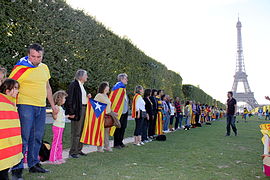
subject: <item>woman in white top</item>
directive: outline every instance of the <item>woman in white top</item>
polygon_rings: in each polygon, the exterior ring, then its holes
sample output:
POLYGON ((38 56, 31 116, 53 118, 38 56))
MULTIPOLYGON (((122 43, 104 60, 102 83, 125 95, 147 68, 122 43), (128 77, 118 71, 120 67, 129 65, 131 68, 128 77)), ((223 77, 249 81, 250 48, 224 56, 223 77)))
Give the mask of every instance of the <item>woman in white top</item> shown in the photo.
POLYGON ((170 123, 169 127, 170 131, 175 131, 173 129, 173 125, 175 114, 175 106, 173 102, 172 103, 172 99, 170 99, 170 104, 169 102, 171 112, 170 113, 170 123))
POLYGON ((140 86, 136 86, 135 91, 136 94, 135 95, 133 99, 132 106, 132 117, 135 118, 135 123, 134 140, 134 145, 135 145, 139 146, 144 144, 141 140, 142 133, 143 117, 144 119, 146 115, 145 102, 142 97, 144 91, 143 87, 139 85, 140 86))

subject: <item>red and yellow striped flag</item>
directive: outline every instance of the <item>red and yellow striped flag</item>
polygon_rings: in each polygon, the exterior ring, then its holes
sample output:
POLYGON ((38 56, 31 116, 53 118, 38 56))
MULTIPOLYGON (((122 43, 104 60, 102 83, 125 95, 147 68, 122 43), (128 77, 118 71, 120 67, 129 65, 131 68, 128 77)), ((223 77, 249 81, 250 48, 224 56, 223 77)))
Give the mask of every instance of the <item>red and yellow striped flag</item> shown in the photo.
POLYGON ((132 104, 132 118, 136 118, 136 104, 139 97, 141 97, 141 95, 140 94, 136 94, 133 99, 132 104))
MULTIPOLYGON (((126 89, 125 85, 121 82, 117 82, 112 89, 112 93, 111 91, 109 98, 111 102, 111 110, 116 113, 118 114, 118 118, 119 120, 121 116, 123 111, 124 106, 124 102, 126 94, 126 89)), ((116 128, 115 126, 114 126, 110 128, 110 136, 113 136, 114 133, 116 128)))
POLYGON ((82 143, 97 146, 103 146, 104 142, 104 117, 105 111, 107 104, 102 103, 94 100, 93 99, 89 99, 86 110, 86 114, 83 131, 82 134, 80 141, 82 143))
POLYGON ((156 124, 155 131, 156 135, 160 135, 163 134, 163 123, 162 112, 158 111, 156 120, 156 124))
POLYGON ((156 96, 157 100, 158 107, 158 111, 156 121, 155 131, 156 135, 160 135, 163 134, 163 117, 162 112, 161 112, 163 108, 162 106, 162 102, 160 97, 158 96, 156 96))
POLYGON ((10 74, 9 78, 16 80, 20 82, 24 80, 31 72, 36 66, 33 65, 28 62, 28 56, 21 58, 17 63, 12 70, 11 74, 10 74))
MULTIPOLYGON (((15 103, 13 103, 13 98, 4 94, 0 93, 0 171, 8 168, 12 167, 20 162, 23 157, 22 150, 21 128, 20 125, 19 117, 15 103)), ((15 98, 14 101, 15 102, 15 98)))

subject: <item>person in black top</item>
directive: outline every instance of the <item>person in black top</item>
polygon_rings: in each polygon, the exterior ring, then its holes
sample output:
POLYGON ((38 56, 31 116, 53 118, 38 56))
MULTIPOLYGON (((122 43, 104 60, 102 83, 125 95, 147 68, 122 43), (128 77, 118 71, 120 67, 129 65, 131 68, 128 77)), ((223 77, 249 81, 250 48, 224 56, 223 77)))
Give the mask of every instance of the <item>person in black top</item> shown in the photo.
POLYGON ((229 91, 227 95, 228 96, 227 105, 227 131, 226 136, 230 136, 230 126, 231 126, 235 134, 236 137, 237 135, 237 129, 235 125, 235 114, 237 109, 237 105, 236 105, 237 103, 235 99, 233 97, 233 92, 229 91))
POLYGON ((149 97, 151 102, 152 102, 153 106, 153 118, 154 119, 150 120, 149 121, 148 136, 151 138, 153 138, 154 134, 155 136, 155 131, 156 121, 158 109, 157 105, 157 101, 156 97, 157 95, 157 91, 156 89, 152 89, 151 96, 149 97))
POLYGON ((144 98, 143 98, 145 102, 145 107, 147 115, 143 120, 142 136, 142 140, 145 144, 145 142, 149 142, 147 135, 147 131, 149 127, 150 121, 153 121, 153 105, 149 97, 150 97, 151 93, 151 89, 145 89, 144 94, 144 98))

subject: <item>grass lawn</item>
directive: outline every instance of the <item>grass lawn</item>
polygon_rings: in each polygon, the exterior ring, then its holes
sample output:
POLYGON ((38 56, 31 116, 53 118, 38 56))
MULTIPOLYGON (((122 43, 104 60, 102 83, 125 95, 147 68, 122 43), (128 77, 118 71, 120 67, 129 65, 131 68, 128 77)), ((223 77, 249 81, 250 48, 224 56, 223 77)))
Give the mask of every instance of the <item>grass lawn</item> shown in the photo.
MULTIPOLYGON (((51 173, 45 174, 34 174, 24 173, 25 179, 102 179, 106 180, 131 179, 154 179, 169 180, 173 179, 190 180, 218 180, 222 179, 231 180, 243 180, 266 179, 262 171, 262 164, 261 155, 263 152, 263 146, 261 142, 262 135, 258 126, 264 121, 259 121, 253 116, 247 124, 242 121, 236 124, 239 132, 239 136, 235 136, 225 137, 225 121, 219 121, 213 122, 211 126, 204 126, 200 128, 191 129, 190 131, 181 130, 173 133, 167 134, 167 141, 163 142, 152 142, 140 147, 136 147, 130 144, 127 148, 119 150, 115 148, 114 152, 96 153, 98 152, 91 153, 86 157, 81 157, 78 159, 69 159, 66 164, 58 165, 43 165, 51 171, 51 173)), ((132 135, 131 130, 128 130, 129 135, 132 135)))

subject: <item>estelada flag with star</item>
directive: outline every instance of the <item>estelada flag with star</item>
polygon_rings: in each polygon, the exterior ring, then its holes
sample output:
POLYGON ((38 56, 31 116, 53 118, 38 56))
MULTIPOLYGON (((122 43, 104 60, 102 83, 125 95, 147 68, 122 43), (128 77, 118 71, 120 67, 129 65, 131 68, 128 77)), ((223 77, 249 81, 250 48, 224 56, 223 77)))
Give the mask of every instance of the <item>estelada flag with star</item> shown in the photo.
POLYGON ((34 68, 35 68, 37 67, 33 65, 28 62, 28 56, 21 58, 17 63, 12 70, 11 74, 10 74, 9 78, 16 80, 20 82, 28 76, 34 68))
POLYGON ((87 106, 86 111, 84 126, 82 134, 80 141, 82 143, 97 146, 103 146, 104 142, 104 117, 105 111, 107 104, 102 103, 94 100, 93 99, 89 99, 87 106))
MULTIPOLYGON (((126 87, 123 83, 119 81, 114 85, 110 94, 109 98, 111 102, 111 110, 116 113, 118 114, 118 118, 119 120, 121 116, 123 111, 125 97, 126 95, 126 87)), ((110 136, 113 136, 114 132, 116 128, 115 126, 114 126, 110 128, 110 136)))

